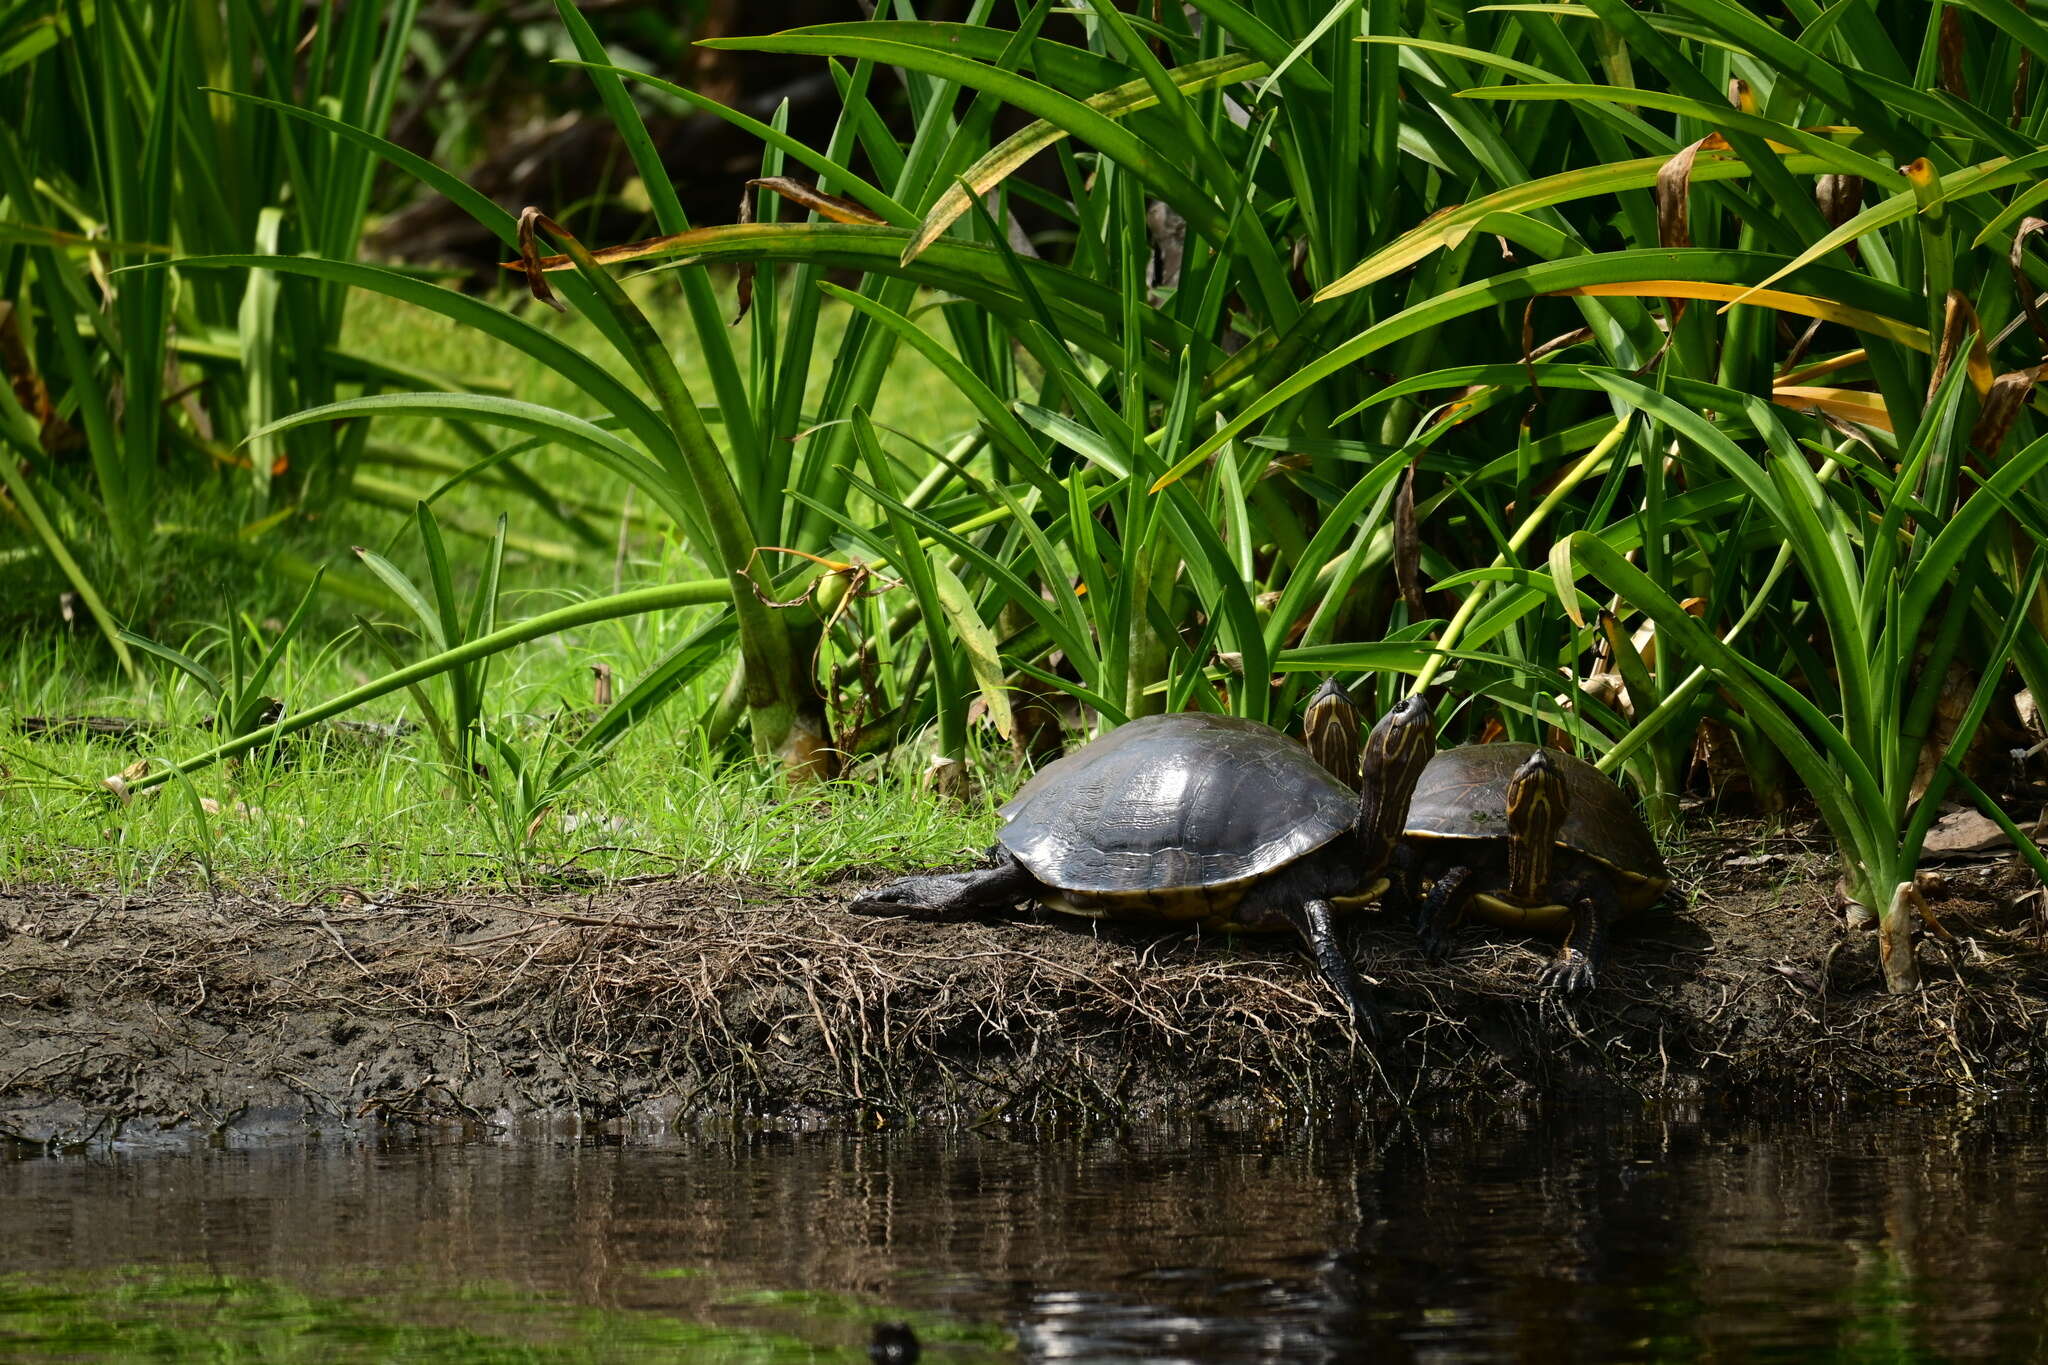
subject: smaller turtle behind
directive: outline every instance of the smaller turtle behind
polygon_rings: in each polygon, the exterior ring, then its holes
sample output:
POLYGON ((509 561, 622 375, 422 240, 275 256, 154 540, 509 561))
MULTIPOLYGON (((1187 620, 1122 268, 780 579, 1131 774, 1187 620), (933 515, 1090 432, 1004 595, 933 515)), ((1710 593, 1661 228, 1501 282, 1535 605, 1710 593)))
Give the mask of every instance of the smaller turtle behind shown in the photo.
POLYGON ((1568 994, 1591 988, 1605 956, 1610 926, 1622 915, 1656 903, 1670 884, 1669 874, 1652 836, 1622 790, 1590 764, 1573 756, 1522 742, 1462 746, 1435 755, 1417 785, 1385 904, 1396 912, 1412 907, 1426 953, 1441 955, 1447 935, 1469 911, 1492 923, 1541 932, 1563 931, 1563 946, 1541 978, 1545 989, 1568 994))
MULTIPOLYGON (((1425 953, 1440 956, 1449 933, 1468 912, 1504 926, 1544 932, 1564 931, 1564 947, 1542 976, 1545 988, 1568 993, 1592 987, 1607 946, 1608 928, 1621 915, 1656 903, 1670 884, 1667 869, 1650 833, 1621 790, 1593 766, 1570 755, 1520 742, 1465 746, 1437 753, 1425 768, 1410 803, 1402 843, 1393 855, 1383 907, 1395 914, 1414 913, 1425 953)), ((1304 718, 1304 738, 1312 758, 1341 779, 1356 771, 1360 709, 1334 678, 1314 694, 1304 718)))

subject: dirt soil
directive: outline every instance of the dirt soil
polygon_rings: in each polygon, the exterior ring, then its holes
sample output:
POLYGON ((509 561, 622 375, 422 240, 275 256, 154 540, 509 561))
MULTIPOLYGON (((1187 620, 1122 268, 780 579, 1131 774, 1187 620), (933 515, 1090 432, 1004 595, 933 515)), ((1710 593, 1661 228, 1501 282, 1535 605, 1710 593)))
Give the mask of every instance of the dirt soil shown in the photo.
POLYGON ((36 1143, 341 1124, 628 1125, 711 1119, 800 1123, 1123 1121, 1163 1113, 1246 1114, 1484 1095, 1678 1096, 1745 1091, 1851 1094, 1922 1088, 2039 1088, 2048 1078, 2048 964, 2039 899, 2004 858, 1945 870, 1934 905, 1953 942, 1922 936, 1926 989, 1906 998, 1883 992, 1871 933, 1845 927, 1818 842, 1748 833, 1692 840, 1679 870, 1688 908, 1625 923, 1597 990, 1565 1005, 1534 989, 1547 944, 1469 928, 1442 963, 1425 961, 1407 931, 1364 917, 1352 945, 1388 1016, 1388 1039, 1369 1049, 1349 1030, 1335 998, 1288 939, 1152 934, 1049 914, 948 922, 851 914, 852 884, 800 898, 744 885, 654 879, 584 894, 368 898, 347 890, 304 902, 195 890, 134 898, 34 887, 0 887, 0 1137, 36 1143))

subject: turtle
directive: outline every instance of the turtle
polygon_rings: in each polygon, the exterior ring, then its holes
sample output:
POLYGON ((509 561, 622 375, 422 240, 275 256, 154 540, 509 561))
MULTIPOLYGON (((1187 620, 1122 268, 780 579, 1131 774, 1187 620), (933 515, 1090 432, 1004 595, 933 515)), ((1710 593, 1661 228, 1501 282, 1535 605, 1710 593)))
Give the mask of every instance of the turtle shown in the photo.
POLYGON ((1228 932, 1295 930, 1364 1033, 1377 1036, 1376 1018, 1333 934, 1333 915, 1362 905, 1386 890, 1385 869, 1398 837, 1409 793, 1434 749, 1432 714, 1422 701, 1410 699, 1383 716, 1364 744, 1362 791, 1354 792, 1320 767, 1303 746, 1270 727, 1247 719, 1196 713, 1157 715, 1132 721, 1040 770, 999 812, 1005 819, 989 868, 902 878, 857 898, 852 909, 869 912, 911 909, 950 912, 1005 910, 1027 900, 1083 916, 1203 927, 1228 932))
MULTIPOLYGON (((1448 932, 1470 911, 1493 923, 1540 931, 1565 930, 1564 945, 1542 978, 1545 988, 1569 994, 1592 987, 1604 956, 1609 926, 1624 913, 1643 909, 1663 898, 1671 879, 1654 839, 1623 792, 1594 766, 1571 755, 1524 742, 1463 746, 1434 753, 1412 793, 1401 843, 1392 856, 1383 907, 1397 914, 1413 910, 1426 953, 1441 955, 1448 932)), ((1333 678, 1314 694, 1303 722, 1310 755, 1340 778, 1354 770, 1360 708, 1333 678)))
POLYGON ((1592 988, 1605 956, 1610 926, 1621 916, 1659 902, 1671 878, 1653 836, 1622 790, 1590 763, 1567 753, 1526 743, 1503 742, 1455 747, 1434 755, 1416 786, 1400 847, 1394 855, 1385 905, 1396 912, 1412 908, 1425 952, 1440 956, 1448 933, 1469 911, 1492 923, 1542 932, 1564 931, 1562 947, 1541 978, 1544 989, 1568 995, 1592 988))

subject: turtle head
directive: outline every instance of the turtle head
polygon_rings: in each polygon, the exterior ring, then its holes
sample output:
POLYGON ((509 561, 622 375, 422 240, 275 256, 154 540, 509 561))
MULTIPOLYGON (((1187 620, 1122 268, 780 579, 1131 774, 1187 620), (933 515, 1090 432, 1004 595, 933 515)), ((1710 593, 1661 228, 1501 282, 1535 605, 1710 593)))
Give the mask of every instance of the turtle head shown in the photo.
POLYGON ((1400 702, 1379 720, 1365 740, 1361 765, 1361 801, 1357 828, 1381 867, 1390 858, 1404 826, 1416 783, 1435 751, 1433 713, 1421 697, 1411 696, 1400 702))
POLYGON ((1327 677, 1310 698, 1309 708, 1312 713, 1318 705, 1331 704, 1340 704, 1351 709, 1355 715, 1358 710, 1357 702, 1348 689, 1343 686, 1334 675, 1327 677))
POLYGON ((1303 738, 1310 755, 1323 767, 1354 790, 1360 786, 1362 713, 1355 698, 1332 676, 1325 681, 1312 696, 1303 717, 1303 738))
POLYGON ((1524 902, 1535 902, 1547 895, 1553 852, 1564 823, 1568 794, 1562 768, 1540 748, 1510 778, 1506 793, 1506 819, 1509 837, 1509 891, 1524 902))

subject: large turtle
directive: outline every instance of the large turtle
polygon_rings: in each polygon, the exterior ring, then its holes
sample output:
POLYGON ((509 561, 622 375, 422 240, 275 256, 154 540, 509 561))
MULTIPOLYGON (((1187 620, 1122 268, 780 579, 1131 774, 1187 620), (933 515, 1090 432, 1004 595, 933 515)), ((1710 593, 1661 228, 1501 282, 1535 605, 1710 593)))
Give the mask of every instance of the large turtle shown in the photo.
POLYGON ((1301 745, 1255 721, 1199 714, 1162 715, 1136 720, 1042 769, 1005 805, 992 868, 900 879, 857 899, 854 909, 1003 910, 1030 899, 1079 915, 1191 924, 1222 931, 1296 930, 1363 1030, 1376 1031, 1374 1016, 1332 932, 1332 916, 1381 894, 1409 795, 1434 746, 1430 711, 1413 698, 1383 717, 1364 744, 1362 793, 1355 794, 1328 774, 1301 745))
MULTIPOLYGON (((1412 793, 1402 842, 1392 857, 1384 906, 1393 913, 1413 912, 1426 953, 1441 955, 1447 935, 1468 912, 1506 927, 1564 933, 1564 945, 1541 979, 1545 988, 1569 994, 1593 986, 1614 919, 1659 901, 1671 880, 1655 841, 1622 790, 1590 764, 1571 755, 1525 743, 1498 743, 1457 747, 1433 755, 1412 793)), ((1315 694, 1303 726, 1312 756, 1340 777, 1352 769, 1361 711, 1334 679, 1315 694)))

